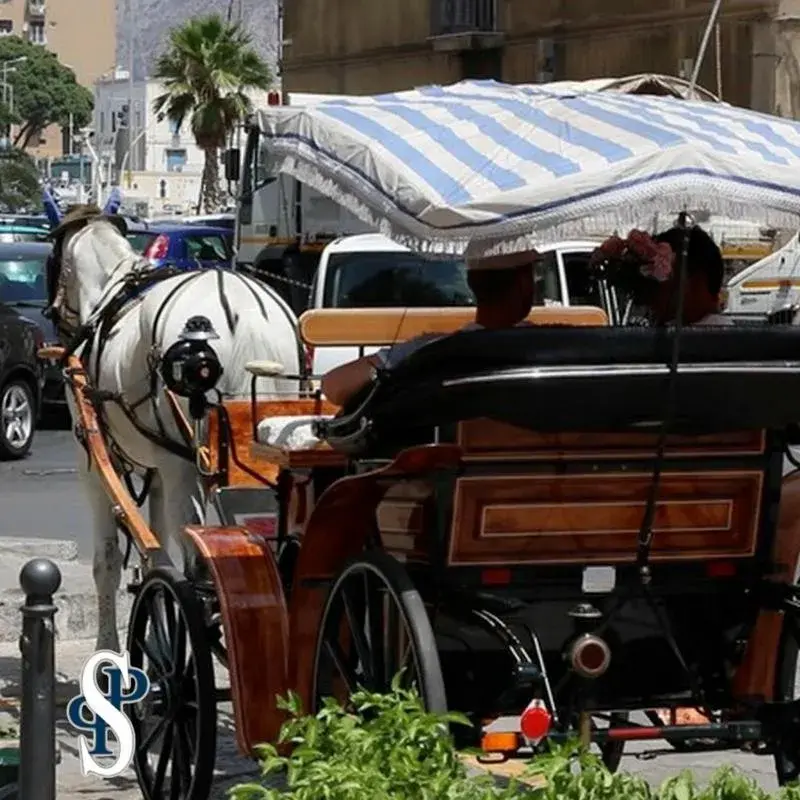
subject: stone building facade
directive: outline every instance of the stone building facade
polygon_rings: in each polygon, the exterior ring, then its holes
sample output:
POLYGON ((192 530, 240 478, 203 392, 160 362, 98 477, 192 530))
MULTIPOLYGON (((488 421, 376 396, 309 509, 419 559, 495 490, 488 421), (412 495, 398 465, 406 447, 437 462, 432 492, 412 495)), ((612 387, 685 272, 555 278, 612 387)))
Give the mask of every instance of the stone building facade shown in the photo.
MULTIPOLYGON (((284 91, 363 94, 393 91, 431 83, 446 84, 466 78, 493 78, 511 83, 621 76, 645 72, 690 76, 712 5, 710 0, 443 0, 284 0, 282 74, 284 91)), ((793 30, 794 22, 778 19, 793 0, 725 0, 718 35, 712 36, 700 76, 700 83, 732 103, 770 111, 776 106, 776 68, 782 58, 779 45, 780 29, 793 30)))

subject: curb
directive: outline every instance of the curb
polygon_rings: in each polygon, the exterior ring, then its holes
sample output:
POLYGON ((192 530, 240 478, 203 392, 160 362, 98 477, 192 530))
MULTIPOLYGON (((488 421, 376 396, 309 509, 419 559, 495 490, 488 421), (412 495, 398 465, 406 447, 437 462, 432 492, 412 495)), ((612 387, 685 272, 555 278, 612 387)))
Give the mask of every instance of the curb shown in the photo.
POLYGON ((71 540, 62 540, 42 538, 17 538, 0 535, 0 557, 11 555, 24 558, 33 558, 40 557, 58 561, 65 561, 69 562, 76 561, 78 557, 78 542, 71 540))

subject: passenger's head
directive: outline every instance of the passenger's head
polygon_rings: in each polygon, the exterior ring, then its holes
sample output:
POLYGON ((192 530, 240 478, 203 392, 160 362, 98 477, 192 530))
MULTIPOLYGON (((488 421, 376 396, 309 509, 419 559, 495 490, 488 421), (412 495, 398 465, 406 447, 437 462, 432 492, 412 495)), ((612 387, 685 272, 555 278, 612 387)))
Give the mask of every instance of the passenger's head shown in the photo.
POLYGON ((467 254, 467 280, 476 300, 476 322, 488 328, 498 328, 511 327, 525 319, 530 312, 534 297, 533 265, 538 256, 535 251, 496 256, 485 257, 472 255, 468 249, 467 254))
MULTIPOLYGON (((689 238, 686 265, 687 271, 684 298, 684 323, 691 324, 718 310, 720 293, 724 274, 724 265, 720 249, 706 232, 697 226, 688 231, 689 238)), ((649 303, 658 322, 662 324, 674 320, 677 308, 679 278, 684 241, 687 232, 678 226, 654 236, 655 241, 668 243, 675 254, 674 268, 670 279, 659 285, 649 303)))

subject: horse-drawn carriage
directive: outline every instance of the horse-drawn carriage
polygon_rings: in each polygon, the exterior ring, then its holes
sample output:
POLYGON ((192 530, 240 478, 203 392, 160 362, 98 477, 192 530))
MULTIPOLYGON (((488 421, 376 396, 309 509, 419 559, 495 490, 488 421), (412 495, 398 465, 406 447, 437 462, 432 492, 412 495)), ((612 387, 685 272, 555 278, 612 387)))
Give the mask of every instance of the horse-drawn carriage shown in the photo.
MULTIPOLYGON (((781 782, 800 777, 800 728, 794 685, 798 659, 800 592, 794 577, 800 551, 800 479, 784 475, 784 456, 800 418, 800 328, 784 325, 719 329, 610 327, 600 308, 534 308, 525 329, 459 332, 474 310, 310 311, 299 320, 299 335, 307 346, 380 346, 432 332, 443 335, 383 374, 347 408, 335 409, 316 391, 264 399, 257 386, 264 380, 308 381, 279 362, 250 361, 251 397, 212 404, 198 455, 205 487, 218 501, 221 526, 191 525, 184 531, 199 557, 182 573, 172 565, 115 474, 78 358, 71 356, 76 404, 90 451, 144 562, 127 635, 132 664, 147 669, 154 687, 146 703, 132 712, 137 734, 136 768, 145 797, 205 798, 213 776, 217 701, 232 699, 239 747, 245 753, 277 736, 282 720, 275 697, 293 688, 312 712, 326 695, 345 700, 360 684, 381 691, 399 671, 432 710, 459 709, 475 721, 474 744, 509 756, 573 735, 598 743, 609 766, 616 767, 626 741, 664 739, 677 748, 701 740, 713 748, 746 747, 773 754, 781 782), (255 493, 276 501, 275 529, 237 519, 235 500, 255 493), (230 671, 230 693, 215 687, 214 658, 230 671), (699 710, 691 725, 673 718, 679 709, 699 710), (507 716, 519 720, 511 732, 494 724, 507 716)), ((308 181, 314 157, 319 187, 343 200, 347 191, 362 216, 383 214, 395 231, 441 243, 483 233, 519 246, 523 228, 553 233, 582 214, 610 215, 616 204, 636 198, 645 210, 710 193, 712 206, 731 202, 785 214, 800 211, 797 187, 767 182, 800 147, 800 126, 716 107, 703 118, 697 106, 667 99, 554 97, 480 86, 455 98, 386 98, 356 106, 274 112, 272 145, 308 181), (494 138, 502 126, 527 103, 547 145, 559 107, 564 108, 561 155, 524 145, 515 132, 508 150, 533 167, 536 201, 520 199, 508 167, 453 188, 453 178, 413 159, 398 163, 386 134, 371 150, 373 190, 351 156, 366 135, 355 117, 388 125, 404 101, 436 119, 447 112, 494 138), (609 181, 608 198, 564 187, 561 218, 553 194, 580 148, 639 171, 638 185, 609 181), (605 142, 582 127, 578 115, 629 120, 629 139, 605 142), (642 176, 658 147, 668 149, 702 122, 709 126, 674 151, 675 171, 642 176), (415 200, 404 169, 437 181, 439 206, 415 200), (502 215, 493 194, 482 209, 476 199, 489 183, 509 192, 502 215), (744 178, 738 161, 712 158, 725 145, 750 157, 744 178), (308 137, 342 153, 315 156, 308 137), (550 185, 540 175, 547 169, 561 176, 550 185)))

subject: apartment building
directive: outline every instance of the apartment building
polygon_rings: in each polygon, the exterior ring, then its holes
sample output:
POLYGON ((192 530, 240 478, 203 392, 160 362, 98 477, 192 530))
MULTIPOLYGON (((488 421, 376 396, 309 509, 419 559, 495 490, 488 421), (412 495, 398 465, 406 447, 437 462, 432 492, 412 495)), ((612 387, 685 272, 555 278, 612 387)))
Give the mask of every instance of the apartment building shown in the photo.
MULTIPOLYGON (((61 62, 73 69, 79 83, 90 89, 100 76, 114 70, 116 53, 116 0, 0 0, 0 35, 15 35, 45 47, 55 53, 61 62)), ((56 128, 47 131, 41 144, 31 151, 43 156, 54 156, 62 154, 62 133, 56 128)))
MULTIPOLYGON (((513 83, 623 76, 647 71, 689 77, 714 0, 430 0, 285 0, 282 65, 283 89, 296 92, 371 94, 433 83, 445 84, 468 78, 491 78, 513 83)), ((776 29, 779 7, 785 9, 797 0, 724 0, 718 37, 714 35, 700 75, 700 83, 731 102, 770 111, 775 107, 776 29)))

